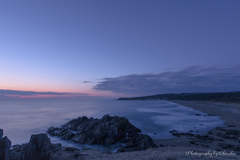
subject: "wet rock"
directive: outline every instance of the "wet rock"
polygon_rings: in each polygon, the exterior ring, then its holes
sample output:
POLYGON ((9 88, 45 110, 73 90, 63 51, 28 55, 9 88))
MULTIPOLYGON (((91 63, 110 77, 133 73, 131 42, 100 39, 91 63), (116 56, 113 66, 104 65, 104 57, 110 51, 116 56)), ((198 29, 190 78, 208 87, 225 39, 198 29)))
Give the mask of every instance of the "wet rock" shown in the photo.
POLYGON ((195 144, 195 142, 193 141, 189 141, 190 144, 195 144))
POLYGON ((208 114, 208 116, 217 116, 213 114, 212 114, 208 114))
POLYGON ((79 149, 72 147, 67 147, 63 150, 72 152, 77 151, 81 151, 79 149))
POLYGON ((196 116, 201 116, 201 114, 196 114, 196 116))
POLYGON ((209 147, 209 145, 202 144, 203 147, 209 147))
POLYGON ((4 130, 0 129, 0 159, 3 160, 9 160, 10 156, 10 152, 11 142, 6 136, 4 138, 3 135, 3 131, 4 130))
POLYGON ((221 133, 219 133, 216 135, 225 139, 235 139, 235 137, 229 136, 225 134, 221 133))
POLYGON ((117 150, 119 151, 116 152, 124 152, 128 151, 126 152, 133 151, 139 151, 144 150, 148 148, 157 148, 157 147, 153 142, 152 138, 147 135, 139 134, 132 134, 128 136, 128 141, 125 146, 117 150))
POLYGON ((52 144, 50 140, 46 134, 40 133, 42 134, 32 135, 29 142, 29 143, 24 144, 20 145, 16 145, 12 146, 11 153, 11 159, 24 160, 50 160, 52 154, 61 149, 61 144, 52 144))
POLYGON ((164 145, 162 144, 160 144, 159 147, 164 147, 164 145))
POLYGON ((221 148, 226 149, 230 149, 234 148, 234 146, 226 143, 222 143, 220 142, 219 141, 218 146, 221 146, 221 148))
POLYGON ((211 129, 208 133, 207 131, 207 134, 214 134, 214 133, 211 129))
POLYGON ((227 130, 221 127, 216 127, 217 130, 225 131, 227 130))
POLYGON ((105 115, 100 119, 88 118, 85 116, 74 119, 70 121, 65 124, 60 128, 50 127, 47 132, 51 135, 60 137, 63 139, 70 139, 77 143, 86 144, 109 144, 124 143, 127 145, 120 149, 119 152, 128 151, 144 150, 150 147, 156 147, 152 140, 149 136, 140 134, 135 134, 141 132, 141 130, 132 125, 125 117, 113 116, 105 115))
POLYGON ((234 125, 228 125, 228 127, 237 127, 234 125))
POLYGON ((176 130, 173 130, 169 131, 169 133, 175 133, 179 131, 176 130))
POLYGON ((46 134, 39 134, 37 135, 32 135, 29 142, 28 147, 26 154, 26 159, 31 160, 50 160, 50 157, 51 151, 53 148, 52 144, 51 144, 50 140, 46 134))
POLYGON ((226 135, 227 134, 230 134, 238 136, 240 135, 240 130, 225 130, 226 135))
POLYGON ((54 127, 50 127, 47 132, 51 135, 56 135, 60 137, 61 137, 61 139, 67 140, 72 138, 75 134, 70 131, 66 128, 65 127, 61 128, 54 127))

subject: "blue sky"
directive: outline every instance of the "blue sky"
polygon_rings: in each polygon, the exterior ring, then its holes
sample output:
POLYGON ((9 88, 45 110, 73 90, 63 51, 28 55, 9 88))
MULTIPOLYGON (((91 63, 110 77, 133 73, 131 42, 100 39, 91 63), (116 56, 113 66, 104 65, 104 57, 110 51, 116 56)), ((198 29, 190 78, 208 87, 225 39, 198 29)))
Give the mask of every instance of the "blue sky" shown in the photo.
MULTIPOLYGON (((167 71, 177 75, 195 66, 199 67, 193 71, 203 74, 203 69, 215 72, 222 70, 226 71, 235 70, 234 75, 223 76, 226 80, 221 81, 222 86, 228 82, 236 86, 215 88, 215 83, 204 77, 201 82, 213 86, 211 90, 203 89, 203 91, 225 91, 240 90, 238 72, 240 55, 240 1, 236 0, 200 0, 169 0, 163 1, 123 0, 119 1, 105 0, 100 1, 74 0, 70 1, 62 0, 42 1, 19 0, 0 0, 0 90, 33 91, 31 95, 37 92, 41 95, 45 92, 62 93, 79 93, 79 95, 102 96, 130 96, 170 92, 186 92, 193 91, 200 92, 199 88, 203 87, 193 81, 187 81, 193 86, 183 85, 177 89, 157 88, 152 89, 144 87, 141 79, 147 75, 163 76, 167 71), (135 84, 137 90, 129 88, 129 81, 121 80, 132 75, 136 75, 137 80, 135 84), (116 80, 120 86, 110 82, 108 78, 116 80), (83 83, 88 80, 91 83, 83 83), (115 86, 109 87, 110 84, 115 86)), ((157 85, 162 82, 156 81, 144 81, 144 86, 157 85)), ((10 94, 1 92, 2 97, 10 94)), ((192 76, 185 74, 185 79, 192 76)), ((174 84, 179 85, 176 78, 174 84)), ((227 73, 221 72, 221 76, 227 73)))

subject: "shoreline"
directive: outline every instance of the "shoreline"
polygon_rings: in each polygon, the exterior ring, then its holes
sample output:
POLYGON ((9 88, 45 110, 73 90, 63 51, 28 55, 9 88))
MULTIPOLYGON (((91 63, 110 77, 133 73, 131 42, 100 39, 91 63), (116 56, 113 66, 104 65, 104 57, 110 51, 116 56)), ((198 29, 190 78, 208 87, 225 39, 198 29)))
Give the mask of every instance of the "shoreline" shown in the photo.
POLYGON ((117 153, 104 153, 99 151, 95 149, 87 149, 80 152, 84 156, 80 157, 83 159, 104 160, 113 160, 111 159, 120 160, 124 159, 153 160, 177 160, 203 159, 240 159, 240 148, 237 150, 228 149, 224 149, 219 146, 219 143, 225 143, 237 146, 240 142, 235 140, 229 139, 225 139, 216 135, 219 133, 224 133, 224 130, 240 130, 240 109, 238 112, 238 108, 240 108, 240 104, 230 104, 215 102, 193 101, 170 101, 172 102, 199 110, 205 113, 219 116, 224 122, 225 127, 221 127, 222 130, 218 130, 216 127, 211 130, 215 133, 209 135, 217 141, 209 142, 205 145, 201 145, 207 142, 196 142, 195 144, 191 144, 189 137, 184 135, 179 137, 168 139, 153 139, 153 142, 160 148, 150 148, 146 150, 140 151, 129 152, 117 153), (234 126, 236 127, 228 127, 228 125, 234 126), (222 139, 224 141, 218 141, 218 139, 222 139))
POLYGON ((191 135, 180 135, 179 137, 168 139, 153 139, 153 141, 159 148, 149 148, 145 150, 140 151, 126 152, 116 153, 102 152, 96 149, 85 149, 81 151, 67 147, 64 147, 59 151, 53 154, 51 160, 78 159, 85 160, 89 159, 96 160, 113 160, 111 159, 120 160, 124 159, 153 160, 169 160, 202 159, 240 159, 240 110, 240 104, 228 104, 216 102, 189 101, 170 101, 172 102, 199 110, 205 113, 220 116, 221 119, 224 120, 224 127, 212 129, 213 134, 206 134, 207 139, 201 136, 191 135), (230 139, 226 132, 230 131, 236 131, 239 135, 236 137, 230 139), (210 137, 214 137, 211 141, 210 137))
MULTIPOLYGON (((221 120, 223 120, 225 126, 220 128, 221 129, 220 131, 218 127, 212 129, 212 130, 214 134, 210 135, 215 139, 223 139, 223 142, 226 142, 231 145, 235 145, 240 146, 240 141, 229 139, 225 139, 222 137, 217 136, 217 134, 224 134, 223 130, 239 130, 240 132, 240 104, 232 103, 215 102, 195 101, 170 100, 172 101, 169 102, 173 102, 184 106, 193 108, 194 110, 198 110, 205 113, 213 115, 219 116, 221 120)), ((191 141, 185 136, 181 136, 175 138, 167 139, 161 140, 163 139, 153 139, 154 143, 159 146, 159 145, 163 145, 165 147, 196 147, 200 149, 202 149, 207 148, 202 146, 203 144, 199 143, 199 145, 188 143, 191 141)), ((219 142, 215 143, 208 143, 209 149, 214 150, 221 150, 221 147, 219 146, 219 142)))

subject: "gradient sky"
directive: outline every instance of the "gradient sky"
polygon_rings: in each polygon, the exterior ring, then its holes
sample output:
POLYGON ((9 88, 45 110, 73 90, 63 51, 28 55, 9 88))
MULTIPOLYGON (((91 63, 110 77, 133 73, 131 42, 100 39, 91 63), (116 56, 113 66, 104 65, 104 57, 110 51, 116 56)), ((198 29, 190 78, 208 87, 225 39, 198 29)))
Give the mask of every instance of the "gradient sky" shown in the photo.
POLYGON ((69 1, 65 0, 0 0, 0 97, 57 96, 101 96, 114 97, 164 93, 195 92, 234 91, 240 90, 240 0, 151 0, 73 0, 69 1))

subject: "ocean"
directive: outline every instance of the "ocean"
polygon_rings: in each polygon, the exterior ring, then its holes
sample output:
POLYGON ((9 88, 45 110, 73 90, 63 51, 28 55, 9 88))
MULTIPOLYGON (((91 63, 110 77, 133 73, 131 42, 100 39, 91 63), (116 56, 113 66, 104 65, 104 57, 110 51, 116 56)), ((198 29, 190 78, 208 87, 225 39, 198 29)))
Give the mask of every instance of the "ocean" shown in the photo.
MULTIPOLYGON (((223 126, 223 121, 217 116, 203 116, 208 114, 172 102, 157 100, 141 100, 131 101, 124 100, 124 101, 109 99, 95 99, 97 100, 89 99, 64 99, 56 100, 50 99, 46 100, 34 99, 4 99, 0 101, 0 126, 4 131, 4 135, 8 137, 12 141, 12 145, 26 143, 28 142, 32 134, 45 133, 50 126, 58 127, 72 119, 82 116, 97 118, 101 118, 103 115, 108 114, 112 116, 119 116, 126 117, 132 124, 141 129, 143 134, 147 134, 154 139, 164 139, 173 138, 172 134, 168 131, 174 130, 186 132, 192 129, 193 133, 204 134, 213 128, 219 126, 223 126), (197 116, 196 114, 201 114, 201 116, 197 116)), ((60 138, 50 136, 52 143, 62 143, 62 145, 67 146, 81 148, 92 147, 87 145, 81 145, 68 141, 60 140, 60 138)), ((93 148, 97 148, 100 146, 93 146, 93 148)))

